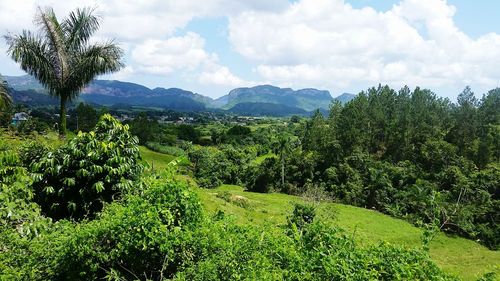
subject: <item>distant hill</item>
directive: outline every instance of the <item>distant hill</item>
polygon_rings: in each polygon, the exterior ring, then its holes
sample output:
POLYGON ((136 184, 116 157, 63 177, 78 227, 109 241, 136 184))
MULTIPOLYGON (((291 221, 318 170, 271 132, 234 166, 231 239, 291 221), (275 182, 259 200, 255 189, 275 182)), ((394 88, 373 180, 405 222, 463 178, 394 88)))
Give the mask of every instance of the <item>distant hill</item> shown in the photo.
POLYGON ((252 116, 278 116, 301 115, 305 115, 309 113, 301 108, 286 106, 288 105, 270 103, 254 102, 243 102, 235 105, 227 111, 241 115, 252 116))
POLYGON ((295 90, 288 88, 281 88, 269 85, 262 85, 249 88, 238 88, 230 91, 228 95, 216 99, 211 105, 213 107, 225 109, 229 109, 240 103, 263 103, 278 104, 293 108, 299 108, 309 112, 319 108, 326 109, 328 108, 333 99, 328 91, 313 89, 303 89, 295 91, 295 90))
POLYGON ((22 76, 3 76, 4 80, 8 83, 9 87, 11 87, 17 91, 21 91, 32 90, 35 92, 43 93, 47 93, 46 89, 33 77, 29 75, 24 75, 22 76))
POLYGON ((356 95, 348 93, 344 93, 333 99, 340 101, 343 105, 344 104, 350 101, 356 97, 356 95))
MULTIPOLYGON (((356 95, 345 93, 334 99, 327 90, 307 89, 294 90, 290 88, 281 88, 269 85, 264 85, 247 88, 237 88, 232 90, 226 95, 214 100, 205 96, 178 88, 159 88, 151 89, 142 85, 133 83, 113 80, 95 80, 84 89, 76 102, 83 101, 94 104, 110 106, 120 105, 125 106, 129 105, 169 109, 179 111, 203 111, 209 108, 226 110, 230 112, 245 115, 267 115, 271 116, 306 115, 317 109, 323 112, 327 111, 331 102, 335 99, 345 103, 353 99, 356 95)), ((30 105, 58 105, 58 100, 47 95, 46 89, 32 77, 28 75, 22 76, 5 76, 4 78, 13 89, 14 101, 30 105)))
MULTIPOLYGON (((102 105, 111 106, 119 104, 122 105, 130 105, 156 107, 181 111, 201 111, 206 109, 205 104, 210 103, 212 99, 204 96, 180 89, 174 88, 167 89, 161 88, 150 89, 142 85, 132 83, 113 80, 95 80, 83 89, 79 99, 86 102, 102 105)), ((32 77, 28 75, 22 76, 4 76, 10 87, 14 89, 13 96, 16 102, 24 103, 30 105, 47 105, 58 104, 58 100, 48 96, 45 88, 32 77)))

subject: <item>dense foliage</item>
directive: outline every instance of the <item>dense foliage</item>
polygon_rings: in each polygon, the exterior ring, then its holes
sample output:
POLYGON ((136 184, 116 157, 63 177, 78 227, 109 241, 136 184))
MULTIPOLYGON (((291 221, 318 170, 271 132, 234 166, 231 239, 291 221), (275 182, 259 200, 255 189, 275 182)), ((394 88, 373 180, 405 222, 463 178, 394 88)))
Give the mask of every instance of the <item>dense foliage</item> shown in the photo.
MULTIPOLYGON (((455 280, 444 273, 431 261, 427 252, 416 249, 411 250, 384 244, 371 247, 359 247, 342 230, 314 221, 314 209, 306 205, 297 205, 282 229, 253 226, 239 226, 220 213, 212 218, 203 214, 199 200, 186 183, 173 180, 171 172, 146 174, 139 178, 126 179, 129 187, 120 190, 121 198, 113 196, 87 219, 76 221, 63 216, 57 221, 47 218, 46 201, 37 201, 37 195, 67 203, 67 179, 75 176, 75 186, 83 190, 70 199, 80 201, 85 207, 90 194, 101 196, 107 188, 99 192, 93 188, 101 173, 99 168, 92 169, 86 162, 109 170, 108 175, 125 177, 121 170, 127 163, 129 171, 134 169, 137 150, 137 140, 130 136, 127 128, 105 114, 92 132, 82 133, 53 151, 41 145, 30 145, 18 152, 0 145, 0 246, 0 280, 164 280, 256 280, 284 279, 289 280, 370 279, 389 280, 400 279, 437 280, 455 280), (39 184, 44 182, 59 184, 62 191, 58 199, 40 192, 39 184), (60 180, 54 179, 53 169, 58 169, 60 180), (43 163, 47 168, 39 171, 37 163, 43 163), (64 150, 66 157, 57 158, 64 150), (41 172, 30 174, 27 169, 41 172), (87 167, 89 173, 81 173, 87 167)), ((227 157, 238 152, 229 145, 222 153, 227 157)), ((71 219, 77 214, 70 213, 71 219)))
POLYGON ((404 88, 399 91, 380 86, 361 93, 353 100, 344 105, 334 101, 327 117, 318 111, 308 120, 302 121, 295 119, 289 123, 270 122, 269 126, 256 128, 234 141, 231 132, 244 130, 237 126, 220 126, 210 129, 213 142, 218 147, 193 147, 188 153, 192 163, 194 174, 203 187, 215 187, 222 183, 231 184, 244 184, 248 190, 262 192, 277 191, 293 194, 303 194, 313 190, 321 190, 337 201, 381 211, 394 216, 408 219, 418 225, 431 224, 444 231, 479 240, 492 249, 498 249, 500 234, 500 154, 500 89, 491 90, 480 100, 476 99, 470 88, 466 88, 458 97, 456 104, 437 96, 429 90, 404 88), (247 151, 238 157, 232 157, 227 149, 228 142, 237 150, 247 151))
POLYGON ((66 144, 52 151, 46 151, 38 145, 34 144, 25 148, 22 155, 34 179, 33 183, 34 201, 40 205, 44 214, 54 219, 69 218, 80 219, 85 217, 92 216, 102 208, 103 203, 119 198, 121 194, 132 187, 132 181, 140 175, 141 166, 138 162, 139 152, 137 145, 137 138, 131 135, 127 126, 121 124, 109 115, 103 115, 93 131, 86 133, 81 132, 66 144))
MULTIPOLYGON (((296 156, 292 153, 288 159, 288 181, 293 183, 306 178, 330 192, 333 197, 342 202, 376 209, 395 216, 407 218, 416 223, 437 223, 441 229, 468 237, 479 239, 491 248, 498 248, 500 233, 499 225, 500 219, 500 191, 499 162, 500 94, 499 88, 489 92, 478 102, 468 87, 458 96, 458 104, 452 104, 448 100, 436 97, 432 92, 418 88, 411 92, 407 87, 397 92, 387 87, 377 87, 362 93, 355 99, 343 106, 337 103, 332 105, 329 116, 325 118, 320 114, 316 114, 306 123, 301 135, 303 151, 296 156), (298 175, 292 168, 297 165, 295 157, 301 162, 311 156, 312 174, 304 168, 298 175)), ((268 184, 279 186, 275 177, 268 184)), ((308 185, 299 185, 303 191, 308 185)))

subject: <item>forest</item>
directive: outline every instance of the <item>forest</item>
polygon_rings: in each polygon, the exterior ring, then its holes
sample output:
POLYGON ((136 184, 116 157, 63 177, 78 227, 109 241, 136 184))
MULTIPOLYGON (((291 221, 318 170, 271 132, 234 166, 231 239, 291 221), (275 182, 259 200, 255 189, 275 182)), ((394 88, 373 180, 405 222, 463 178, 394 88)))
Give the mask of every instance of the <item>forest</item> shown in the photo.
MULTIPOLYGON (((51 141, 51 119, 35 118, 30 122, 46 124, 42 126, 4 128, 1 141, 2 227, 1 270, 6 278, 38 280, 81 279, 141 280, 186 279, 212 280, 253 279, 322 280, 326 278, 395 279, 426 279, 456 278, 441 271, 428 257, 429 244, 439 232, 475 240, 493 250, 498 250, 499 237, 500 127, 500 90, 491 90, 478 101, 468 87, 458 96, 457 103, 438 97, 429 90, 403 88, 398 92, 384 85, 363 91, 353 100, 345 104, 334 101, 327 116, 319 112, 310 117, 247 119, 235 117, 193 119, 194 124, 160 123, 153 113, 138 113, 133 119, 122 124, 105 111, 81 103, 72 113, 79 116, 78 133, 69 133, 68 139, 51 141), (406 220, 424 230, 419 250, 381 243, 367 248, 358 246, 346 232, 315 217, 319 202, 333 202, 361 207, 406 220), (240 185, 248 192, 289 194, 307 199, 304 203, 296 203, 276 232, 267 226, 239 225, 221 210, 207 212, 194 189, 215 189, 224 184, 240 185), (168 156, 170 160, 162 163, 144 154, 145 150, 168 156)), ((216 192, 216 197, 245 209, 251 202, 227 192, 216 192)), ((481 278, 495 278, 492 271, 481 278)), ((335 211, 331 210, 326 215, 335 218, 335 211)))
POLYGON ((500 90, 496 89, 486 94, 478 101, 469 87, 458 96, 457 103, 438 97, 428 90, 404 88, 396 91, 386 86, 380 86, 361 93, 348 104, 333 103, 327 117, 318 112, 309 119, 291 118, 289 122, 276 122, 257 127, 253 132, 248 126, 227 126, 211 124, 190 127, 186 125, 160 128, 159 124, 138 118, 131 123, 131 131, 147 128, 152 132, 135 132, 149 149, 174 155, 183 155, 178 151, 172 151, 170 139, 184 140, 180 146, 192 165, 192 172, 199 185, 206 188, 214 188, 224 184, 243 185, 248 191, 265 192, 280 192, 295 195, 317 193, 327 199, 380 211, 395 217, 406 219, 419 226, 435 227, 446 232, 477 240, 492 249, 499 249, 499 233, 500 133, 500 90))
POLYGON ((98 76, 115 72, 124 67, 122 61, 123 51, 113 41, 95 42, 89 39, 98 28, 100 18, 95 16, 92 9, 78 9, 60 22, 51 8, 39 9, 36 20, 41 34, 28 31, 7 36, 8 54, 26 72, 36 78, 49 94, 61 103, 57 106, 29 106, 13 102, 11 86, 0 80, 0 280, 498 280, 500 270, 500 88, 490 90, 480 98, 467 86, 454 102, 427 89, 403 87, 399 90, 381 85, 362 91, 348 102, 333 100, 328 111, 318 110, 310 116, 260 117, 239 115, 229 112, 187 112, 132 106, 117 108, 81 103, 78 98, 82 89, 98 76))

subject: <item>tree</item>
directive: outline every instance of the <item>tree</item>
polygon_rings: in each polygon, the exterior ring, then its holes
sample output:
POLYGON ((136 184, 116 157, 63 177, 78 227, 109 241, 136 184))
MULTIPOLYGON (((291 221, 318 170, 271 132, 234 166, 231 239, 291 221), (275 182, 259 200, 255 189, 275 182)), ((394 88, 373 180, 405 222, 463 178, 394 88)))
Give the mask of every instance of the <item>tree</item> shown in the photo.
POLYGON ((130 123, 130 129, 133 135, 136 135, 139 139, 140 144, 145 144, 149 141, 157 141, 158 137, 159 125, 156 120, 150 120, 145 112, 141 112, 140 114, 133 119, 130 123))
POLYGON ((66 103, 76 98, 81 90, 98 75, 114 72, 120 69, 123 65, 121 59, 123 51, 112 41, 90 44, 90 38, 99 29, 100 18, 94 15, 94 9, 84 8, 71 12, 67 18, 60 22, 51 8, 39 9, 34 21, 40 28, 40 34, 25 30, 19 35, 10 35, 5 36, 8 46, 8 52, 14 61, 20 63, 22 69, 39 80, 39 82, 47 88, 50 94, 60 98, 60 116, 59 133, 61 137, 65 137, 66 125, 66 103))
POLYGON ((97 123, 99 119, 99 116, 97 111, 90 105, 82 103, 81 103, 77 106, 76 110, 76 114, 77 118, 76 123, 77 131, 81 131, 86 132, 91 131, 97 123))
POLYGON ((288 136, 282 135, 279 139, 276 145, 276 151, 279 156, 281 167, 281 188, 284 188, 285 184, 285 159, 286 155, 290 152, 291 149, 290 144, 290 137, 288 136))
POLYGON ((9 94, 7 85, 6 81, 3 80, 1 76, 0 77, 0 109, 4 110, 12 105, 12 99, 10 95, 9 94))

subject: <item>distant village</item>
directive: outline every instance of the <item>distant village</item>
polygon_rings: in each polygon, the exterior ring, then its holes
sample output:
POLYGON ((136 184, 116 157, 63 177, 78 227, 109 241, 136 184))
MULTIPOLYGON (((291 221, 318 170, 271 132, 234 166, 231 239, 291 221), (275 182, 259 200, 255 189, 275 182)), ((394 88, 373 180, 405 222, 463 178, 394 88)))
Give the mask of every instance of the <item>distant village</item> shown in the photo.
MULTIPOLYGON (((169 114, 148 116, 149 119, 153 119, 157 121, 161 124, 196 124, 206 120, 215 121, 226 122, 230 124, 247 125, 265 119, 264 117, 244 116, 217 115, 209 113, 196 113, 200 116, 179 116, 180 112, 175 114, 169 114)), ((14 113, 11 120, 11 125, 16 127, 22 123, 28 121, 31 117, 29 112, 23 112, 14 113)), ((121 113, 111 113, 112 116, 121 122, 126 123, 132 121, 138 115, 121 113)), ((52 117, 59 118, 59 114, 55 113, 52 117)), ((72 117, 70 114, 66 114, 68 119, 72 117)))

